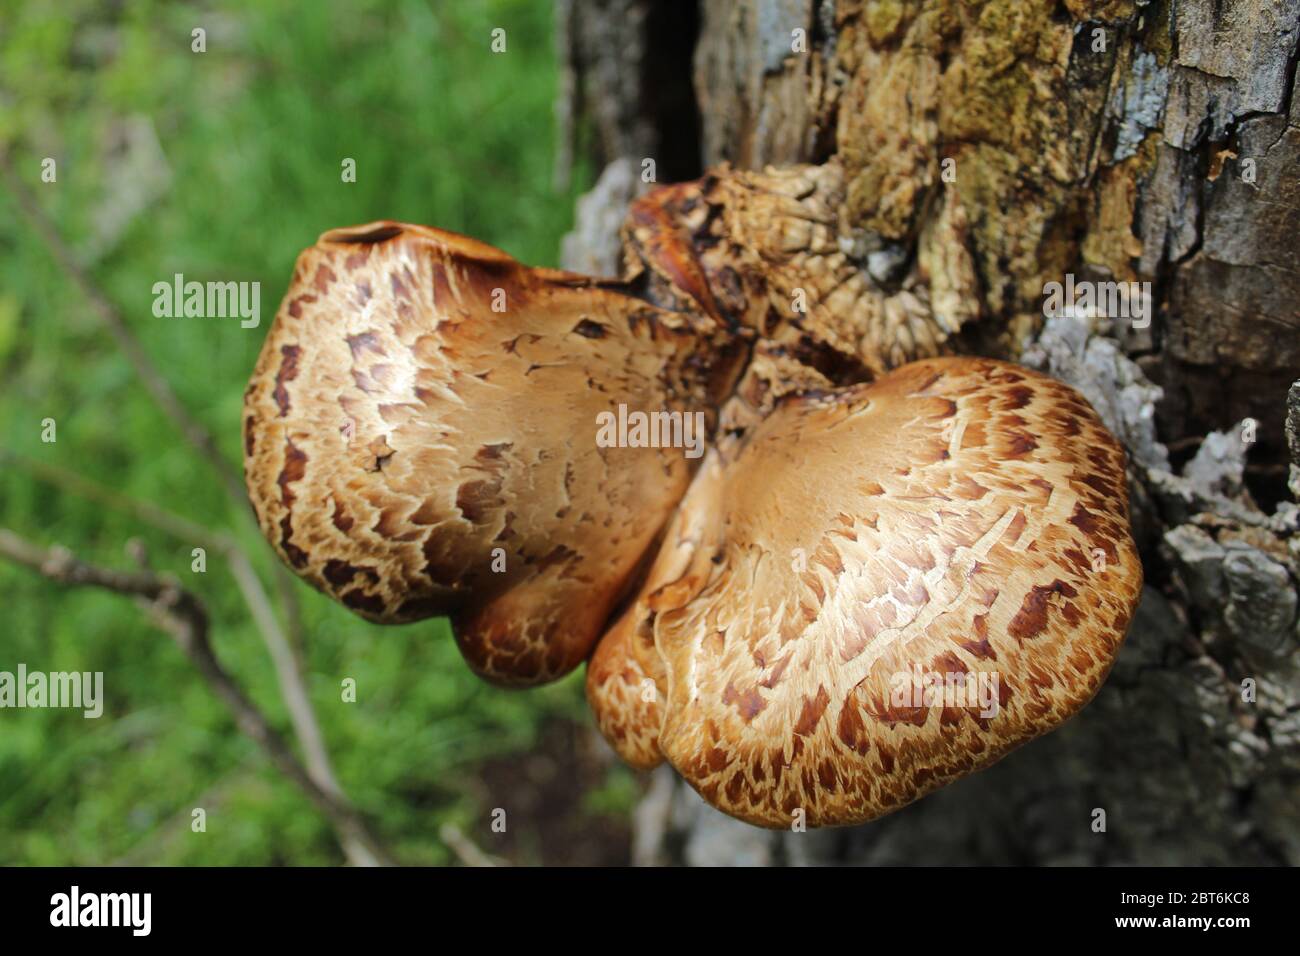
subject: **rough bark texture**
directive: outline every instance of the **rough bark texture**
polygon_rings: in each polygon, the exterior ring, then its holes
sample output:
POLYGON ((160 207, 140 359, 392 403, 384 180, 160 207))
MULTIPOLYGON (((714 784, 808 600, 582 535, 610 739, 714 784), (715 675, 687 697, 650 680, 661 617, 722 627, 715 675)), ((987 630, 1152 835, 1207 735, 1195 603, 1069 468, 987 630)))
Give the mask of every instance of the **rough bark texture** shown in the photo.
POLYGON ((854 829, 781 834, 759 831, 710 810, 665 767, 658 771, 637 814, 638 862, 739 863, 1300 863, 1300 644, 1296 590, 1300 567, 1300 382, 1300 290, 1300 96, 1296 96, 1300 0, 1105 0, 881 0, 699 0, 693 63, 643 29, 653 4, 639 0, 573 0, 562 19, 578 105, 600 129, 600 159, 612 164, 580 209, 580 227, 565 250, 571 265, 589 270, 617 247, 612 224, 638 187, 641 161, 662 149, 677 177, 723 161, 750 168, 839 157, 847 188, 842 210, 865 281, 885 295, 903 289, 952 335, 945 350, 1009 357, 1051 373, 1082 390, 1129 452, 1135 526, 1149 585, 1112 677, 1092 705, 1070 724, 993 767, 874 824, 854 829), (1046 284, 1079 280, 1150 282, 1150 324, 1091 314, 1043 319, 1046 284), (701 123, 674 122, 662 99, 691 71, 701 123), (694 170, 681 158, 679 133, 701 156, 694 170))

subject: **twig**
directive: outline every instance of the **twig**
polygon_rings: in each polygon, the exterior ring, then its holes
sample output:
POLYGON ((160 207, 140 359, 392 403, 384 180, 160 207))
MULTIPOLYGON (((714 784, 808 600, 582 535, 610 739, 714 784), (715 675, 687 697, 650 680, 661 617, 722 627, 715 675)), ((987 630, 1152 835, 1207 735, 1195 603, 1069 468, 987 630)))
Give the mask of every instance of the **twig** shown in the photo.
POLYGON ((501 858, 486 853, 471 841, 454 823, 443 823, 439 830, 439 836, 442 842, 451 849, 464 865, 474 867, 487 867, 508 866, 509 862, 501 858))
MULTIPOLYGON (((14 170, 6 154, 0 150, 0 174, 7 188, 15 197, 21 211, 43 241, 58 264, 90 302, 161 409, 214 470, 236 511, 246 520, 250 518, 245 489, 239 473, 220 452, 211 433, 191 415, 110 300, 81 264, 56 227, 14 170)), ((301 648, 300 610, 290 577, 278 566, 274 573, 276 589, 284 606, 295 657, 299 656, 301 648)))
MULTIPOLYGON (((326 746, 302 678, 302 662, 276 620, 269 598, 246 555, 229 535, 207 529, 154 504, 130 497, 73 472, 0 450, 0 462, 9 462, 30 471, 38 477, 89 499, 126 512, 155 527, 183 540, 200 543, 223 555, 273 660, 281 692, 310 772, 320 786, 338 797, 346 799, 330 763, 326 746)), ((352 852, 361 848, 344 846, 351 860, 359 864, 365 854, 352 852)))
MULTIPOLYGON (((244 484, 238 472, 220 452, 211 433, 189 413, 165 377, 153 362, 108 297, 81 264, 52 221, 14 170, 6 154, 0 151, 0 174, 23 214, 43 241, 57 263, 90 302, 125 354, 137 374, 160 408, 176 425, 189 443, 196 448, 217 475, 237 513, 249 520, 250 516, 244 484)), ((283 569, 277 568, 275 574, 276 589, 283 603, 294 645, 301 647, 300 611, 291 580, 283 569)))
POLYGON ((132 497, 75 472, 0 448, 0 463, 22 469, 43 482, 54 485, 80 497, 122 512, 181 541, 194 544, 224 554, 238 547, 233 538, 223 532, 213 530, 151 502, 132 497))
POLYGON ((368 865, 394 865, 392 861, 359 812, 338 794, 321 787, 294 755, 285 740, 271 725, 219 662, 210 646, 208 613, 200 600, 173 580, 147 571, 128 572, 99 567, 80 560, 64 547, 44 548, 0 527, 0 554, 60 584, 101 588, 135 598, 159 627, 169 634, 232 713, 239 729, 260 746, 275 767, 295 784, 329 819, 342 838, 362 851, 361 862, 368 865))
POLYGON ((220 453, 211 434, 188 411, 127 326, 119 312, 83 267, 56 227, 14 170, 6 154, 0 153, 0 173, 23 214, 60 266, 90 303, 117 342, 145 386, 162 410, 177 425, 185 439, 198 450, 219 475, 232 499, 242 502, 245 496, 242 480, 236 471, 220 453))
MULTIPOLYGON (((58 263, 87 298, 110 331, 158 405, 216 472, 237 512, 247 521, 250 515, 242 480, 236 471, 220 453, 211 434, 188 411, 128 327, 117 309, 80 263, 51 220, 13 169, 6 155, 0 151, 0 175, 22 211, 58 263)), ((273 581, 285 611, 288 636, 280 629, 261 583, 245 553, 231 540, 225 554, 275 665, 278 681, 310 770, 323 788, 343 796, 306 690, 300 610, 292 579, 278 564, 273 571, 273 581)))
POLYGON ((241 551, 235 550, 227 554, 230 569, 260 631, 265 636, 271 636, 265 642, 274 664, 280 689, 312 776, 326 789, 340 797, 343 793, 333 771, 319 726, 300 672, 299 662, 276 619, 268 597, 250 563, 241 551))

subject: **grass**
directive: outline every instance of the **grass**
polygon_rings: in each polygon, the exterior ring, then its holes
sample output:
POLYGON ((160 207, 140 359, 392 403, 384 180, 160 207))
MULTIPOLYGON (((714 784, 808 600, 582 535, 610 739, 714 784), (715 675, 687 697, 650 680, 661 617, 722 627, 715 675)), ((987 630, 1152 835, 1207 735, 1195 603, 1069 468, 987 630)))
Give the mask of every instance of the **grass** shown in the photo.
MULTIPOLYGON (((10 0, 0 12, 0 145, 190 410, 217 436, 223 456, 238 463, 241 392, 297 253, 328 228, 386 218, 423 222, 474 235, 532 263, 556 265, 560 237, 571 221, 574 195, 551 188, 556 78, 549 5, 527 1, 446 4, 434 0, 192 3, 10 0), (180 272, 189 280, 260 281, 264 317, 259 329, 241 329, 238 319, 154 318, 152 285, 180 272), (490 52, 490 32, 506 29, 506 53, 490 52), (206 52, 191 51, 194 28, 206 29, 206 52), (56 161, 57 182, 40 181, 46 157, 56 161), (345 158, 356 160, 356 183, 341 181, 345 158)), ((343 858, 327 825, 296 790, 272 771, 169 641, 120 596, 62 589, 0 562, 0 669, 103 671, 107 703, 99 721, 61 710, 0 710, 0 864, 332 864, 343 858), (207 810, 207 833, 191 834, 191 811, 207 810)), ((581 690, 576 678, 521 696, 476 682, 459 659, 445 620, 396 629, 375 628, 300 584, 312 694, 343 785, 406 862, 437 863, 450 859, 436 832, 445 820, 484 833, 487 813, 474 768, 533 746, 547 721, 579 719, 581 690), (357 681, 358 702, 343 703, 339 685, 348 676, 357 681)), ((0 190, 0 434, 5 449, 241 537, 267 573, 272 558, 226 499, 220 484, 153 403, 92 311, 20 218, 13 197, 0 190), (56 442, 41 441, 46 419, 54 420, 56 442)), ((124 542, 141 539, 158 569, 172 571, 208 602, 218 654, 281 728, 288 728, 269 661, 223 562, 209 553, 206 574, 191 572, 191 543, 151 530, 130 517, 38 480, 23 465, 0 460, 0 524, 41 542, 66 544, 87 560, 125 568, 124 542)), ((624 780, 597 799, 600 813, 627 800, 624 780)))

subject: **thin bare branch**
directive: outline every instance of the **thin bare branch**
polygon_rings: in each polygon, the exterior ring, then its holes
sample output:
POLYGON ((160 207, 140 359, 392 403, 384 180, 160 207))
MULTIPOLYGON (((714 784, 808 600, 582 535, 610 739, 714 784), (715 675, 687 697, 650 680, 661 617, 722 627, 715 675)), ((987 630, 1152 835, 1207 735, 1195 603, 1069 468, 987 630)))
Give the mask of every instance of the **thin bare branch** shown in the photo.
POLYGON ((231 571, 268 649, 276 670, 280 690, 312 776, 326 789, 341 797, 342 790, 334 774, 323 738, 303 680, 298 659, 277 620, 261 581, 242 552, 235 550, 227 555, 231 571))
MULTIPOLYGON (((6 156, 0 153, 0 174, 25 215, 58 264, 72 279, 110 331, 157 404, 216 472, 237 512, 247 520, 250 515, 243 483, 237 472, 221 454, 210 432, 189 412, 129 328, 122 316, 86 269, 79 262, 57 228, 13 169, 6 156)), ((333 771, 329 755, 306 690, 300 608, 293 580, 278 564, 272 571, 274 584, 284 610, 288 634, 280 626, 262 584, 248 557, 233 539, 222 536, 221 545, 275 665, 278 681, 310 770, 320 786, 341 796, 342 790, 333 771)), ((135 505, 133 509, 148 515, 153 524, 178 529, 183 521, 158 509, 135 505)))
POLYGON ((0 527, 0 555, 36 571, 48 579, 65 585, 94 587, 133 597, 161 629, 169 634, 232 713, 240 730, 261 747, 274 766, 300 789, 331 822, 345 848, 352 846, 361 865, 394 865, 391 858, 360 813, 338 793, 320 785, 294 755, 290 747, 219 662, 209 642, 209 620, 202 602, 171 578, 146 571, 128 572, 105 568, 82 561, 65 548, 40 546, 0 527))
MULTIPOLYGON (((201 544, 224 556, 275 666, 280 689, 311 775, 322 788, 345 800, 344 792, 333 771, 323 736, 307 693, 301 657, 279 625, 269 598, 245 553, 229 535, 207 529, 156 505, 130 497, 73 472, 0 450, 0 461, 18 465, 41 479, 87 498, 128 513, 153 526, 185 541, 201 544)), ((358 847, 349 847, 349 857, 357 863, 362 857, 358 847)))
POLYGON ((81 474, 0 448, 0 463, 21 469, 41 481, 62 489, 74 495, 124 513, 181 541, 225 554, 239 546, 228 534, 201 525, 156 504, 127 495, 81 474))
POLYGON ((509 861, 487 853, 474 844, 455 823, 443 823, 439 830, 440 839, 456 856, 464 865, 474 867, 489 867, 510 866, 509 861))
POLYGON ((196 448, 218 474, 233 500, 245 504, 245 494, 241 478, 229 461, 222 456, 211 433, 190 414, 123 319, 120 313, 82 265, 53 222, 15 171, 7 155, 0 153, 0 174, 8 190, 16 199, 19 209, 61 268, 72 280, 113 336, 146 388, 162 410, 177 426, 187 441, 196 448))

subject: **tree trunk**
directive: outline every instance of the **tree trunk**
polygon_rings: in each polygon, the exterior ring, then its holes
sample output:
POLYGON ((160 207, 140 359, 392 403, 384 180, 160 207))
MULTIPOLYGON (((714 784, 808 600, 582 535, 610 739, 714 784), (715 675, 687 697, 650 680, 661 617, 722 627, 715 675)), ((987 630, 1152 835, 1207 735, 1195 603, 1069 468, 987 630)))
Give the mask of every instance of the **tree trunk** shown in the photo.
POLYGON ((1144 599, 1107 685, 1077 719, 994 766, 873 824, 851 829, 788 834, 754 829, 711 810, 666 767, 658 770, 637 814, 638 862, 743 863, 1300 863, 1300 633, 1296 618, 1300 557, 1300 382, 1300 327, 1300 270, 1293 246, 1300 229, 1300 97, 1295 96, 1300 0, 1061 0, 714 0, 668 5, 642 0, 569 0, 559 24, 570 80, 561 115, 589 117, 606 174, 580 206, 578 228, 565 247, 569 266, 613 272, 621 210, 639 187, 645 159, 655 159, 660 179, 688 178, 719 162, 748 167, 838 159, 847 183, 840 215, 862 267, 882 293, 905 286, 950 334, 943 350, 1009 357, 1051 373, 1082 390, 1129 452, 1134 523, 1148 579, 1144 599), (1052 311, 1053 282, 1069 289, 1144 282, 1149 298, 1052 311))

